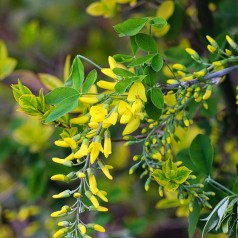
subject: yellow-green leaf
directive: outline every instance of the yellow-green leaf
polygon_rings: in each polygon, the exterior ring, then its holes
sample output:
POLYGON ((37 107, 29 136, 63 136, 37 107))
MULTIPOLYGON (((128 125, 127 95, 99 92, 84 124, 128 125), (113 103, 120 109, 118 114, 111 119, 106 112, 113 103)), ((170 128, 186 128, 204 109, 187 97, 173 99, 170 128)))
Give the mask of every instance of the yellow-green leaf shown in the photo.
POLYGON ((37 115, 41 115, 41 114, 38 110, 38 104, 36 96, 32 94, 25 94, 20 97, 18 102, 21 110, 30 115, 34 115, 33 116, 37 115))
POLYGON ((162 170, 158 169, 156 169, 153 173, 152 175, 156 182, 162 186, 166 186, 169 182, 169 179, 166 178, 165 175, 162 170))
POLYGON ((182 184, 183 183, 187 180, 189 176, 192 171, 187 168, 188 167, 183 166, 178 168, 177 169, 177 174, 175 178, 172 180, 178 184, 182 184))
POLYGON ((54 76, 49 74, 40 73, 39 75, 38 73, 40 81, 42 82, 47 89, 52 90, 58 87, 63 87, 63 82, 61 80, 54 76))

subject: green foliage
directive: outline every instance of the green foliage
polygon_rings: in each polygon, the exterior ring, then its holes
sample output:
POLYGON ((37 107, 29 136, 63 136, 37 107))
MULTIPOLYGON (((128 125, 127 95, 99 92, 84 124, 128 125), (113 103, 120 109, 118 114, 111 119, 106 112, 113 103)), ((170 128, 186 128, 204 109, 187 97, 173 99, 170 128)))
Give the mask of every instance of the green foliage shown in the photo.
POLYGON ((190 149, 190 155, 194 165, 196 166, 199 171, 207 175, 210 175, 211 173, 212 168, 213 160, 214 153, 213 148, 210 141, 208 137, 204 135, 197 135, 196 137, 191 144, 190 149))

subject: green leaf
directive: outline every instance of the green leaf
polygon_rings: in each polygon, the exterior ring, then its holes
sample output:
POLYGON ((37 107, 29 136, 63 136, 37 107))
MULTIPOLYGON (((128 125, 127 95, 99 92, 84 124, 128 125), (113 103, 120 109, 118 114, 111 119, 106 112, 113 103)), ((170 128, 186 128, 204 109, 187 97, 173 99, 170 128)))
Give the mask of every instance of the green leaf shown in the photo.
POLYGON ((162 170, 158 169, 156 169, 152 174, 152 175, 157 183, 161 185, 162 186, 167 186, 169 182, 169 179, 165 177, 165 175, 162 170))
POLYGON ((119 81, 115 86, 115 91, 121 94, 123 94, 126 90, 134 81, 134 79, 132 78, 127 78, 127 79, 119 81))
POLYGON ((157 76, 155 71, 150 67, 152 66, 149 66, 145 67, 143 74, 144 73, 146 75, 147 75, 144 80, 143 82, 145 82, 148 86, 152 87, 155 86, 157 80, 157 76))
POLYGON ((155 107, 157 107, 159 109, 163 109, 164 103, 164 97, 162 91, 158 88, 152 88, 151 91, 150 96, 151 100, 155 107))
POLYGON ((181 204, 177 198, 176 199, 172 199, 166 198, 167 199, 163 199, 157 202, 155 207, 158 209, 166 209, 175 207, 179 207, 181 204))
POLYGON ((136 36, 131 36, 130 39, 130 43, 132 51, 134 55, 136 54, 139 48, 136 42, 135 37, 136 36))
POLYGON ((213 159, 214 154, 213 147, 211 144, 209 137, 208 137, 205 135, 200 134, 196 136, 192 142, 190 148, 190 156, 193 163, 201 172, 207 175, 210 175, 212 167, 213 159))
MULTIPOLYGON (((226 234, 229 232, 229 226, 232 218, 233 217, 229 216, 225 218, 222 224, 222 231, 225 235, 226 234)), ((236 230, 237 232, 237 228, 236 226, 236 230)), ((236 238, 238 234, 238 233, 237 233, 236 238)))
POLYGON ((13 95, 16 101, 18 102, 20 97, 25 94, 32 94, 31 90, 27 87, 22 84, 20 80, 18 80, 18 84, 13 85, 11 86, 13 91, 13 95))
POLYGON ((197 199, 196 198, 193 202, 193 211, 189 213, 188 222, 188 230, 189 238, 193 238, 199 219, 201 209, 201 205, 199 204, 197 199))
POLYGON ((97 78, 97 72, 94 68, 87 76, 83 85, 82 89, 82 93, 85 94, 88 92, 91 87, 95 82, 97 78))
POLYGON ((71 68, 70 74, 68 78, 65 83, 66 88, 67 87, 71 87, 77 90, 79 90, 84 80, 84 67, 81 61, 79 56, 76 56, 74 60, 73 61, 71 68))
POLYGON ((58 87, 62 87, 64 86, 62 81, 56 77, 52 75, 48 74, 41 73, 39 74, 38 75, 40 80, 44 85, 47 89, 52 90, 58 87))
POLYGON ((178 168, 177 169, 177 174, 176 178, 173 179, 173 182, 174 180, 177 184, 181 184, 183 183, 187 180, 189 176, 192 171, 187 168, 188 167, 182 166, 178 168))
POLYGON ((156 52, 157 50, 157 44, 155 40, 149 35, 142 33, 140 33, 135 36, 135 40, 137 44, 139 47, 140 48, 146 51, 151 52, 156 52))
POLYGON ((52 91, 48 93, 45 97, 45 103, 49 105, 52 105, 60 103, 66 99, 75 95, 79 96, 79 95, 78 91, 72 88, 64 87, 58 87, 60 88, 56 88, 52 91))
POLYGON ((0 61, 0 80, 5 78, 7 76, 12 73, 17 64, 17 60, 16 60, 12 58, 6 58, 0 61))
POLYGON ((150 25, 159 29, 163 29, 167 24, 167 22, 164 18, 160 17, 155 17, 150 20, 150 25))
POLYGON ((121 77, 131 77, 136 75, 130 71, 120 68, 114 68, 113 71, 115 74, 121 77))
POLYGON ((159 54, 156 54, 153 58, 151 62, 151 67, 152 67, 154 71, 159 72, 161 69, 163 65, 163 60, 162 56, 158 53, 159 54))
POLYGON ((141 65, 151 60, 155 55, 156 54, 149 54, 151 55, 147 55, 136 59, 128 65, 129 67, 133 67, 141 65))
POLYGON ((41 114, 38 110, 38 104, 36 96, 32 94, 25 94, 20 97, 18 102, 20 107, 21 107, 21 110, 30 115, 41 115, 41 114))
POLYGON ((121 63, 131 62, 133 60, 133 56, 122 54, 117 54, 112 57, 114 58, 116 62, 121 63))
POLYGON ((206 223, 203 229, 202 233, 202 237, 210 231, 214 229, 217 225, 219 221, 218 210, 223 204, 226 201, 227 197, 225 197, 225 198, 221 200, 211 212, 209 216, 208 217, 204 219, 202 219, 206 221, 206 223))
POLYGON ((168 172, 172 170, 176 170, 177 168, 177 167, 173 162, 170 156, 163 164, 162 167, 163 172, 168 172))
POLYGON ((39 97, 37 98, 38 102, 38 107, 40 111, 44 112, 45 110, 45 99, 43 91, 43 88, 41 88, 39 92, 39 97))
POLYGON ((115 31, 119 33, 119 36, 123 36, 128 35, 126 36, 131 36, 135 35, 140 32, 140 31, 145 25, 148 22, 149 18, 135 18, 133 19, 129 19, 125 21, 114 26, 115 31))
POLYGON ((172 181, 170 181, 165 187, 164 185, 164 189, 168 191, 174 191, 180 186, 178 184, 172 181))
POLYGON ((152 119, 156 121, 158 121, 162 113, 162 109, 157 109, 159 108, 155 107, 150 98, 150 94, 148 91, 147 96, 147 102, 145 104, 145 108, 146 112, 150 119, 152 119))
POLYGON ((219 229, 224 219, 224 215, 225 217, 227 213, 227 208, 229 203, 229 199, 227 196, 227 198, 224 202, 219 208, 217 212, 219 219, 218 225, 217 225, 216 229, 219 229))
POLYGON ((72 111, 77 107, 78 103, 78 101, 79 95, 73 95, 69 97, 68 97, 62 101, 58 104, 57 105, 48 115, 45 120, 45 123, 48 123, 54 121, 58 119, 67 113, 72 111))

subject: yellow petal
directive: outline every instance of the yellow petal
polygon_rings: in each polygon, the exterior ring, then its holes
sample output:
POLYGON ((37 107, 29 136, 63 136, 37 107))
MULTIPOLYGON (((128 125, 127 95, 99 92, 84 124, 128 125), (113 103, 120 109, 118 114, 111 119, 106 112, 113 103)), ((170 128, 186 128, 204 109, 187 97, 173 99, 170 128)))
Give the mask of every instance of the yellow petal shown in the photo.
POLYGON ((126 135, 130 134, 136 130, 136 128, 137 130, 140 124, 140 118, 137 116, 136 116, 132 118, 126 126, 122 134, 123 136, 126 135))
POLYGON ((145 102, 147 101, 146 95, 145 93, 145 89, 144 85, 140 82, 135 82, 131 87, 129 91, 127 99, 129 102, 133 102, 137 100, 135 99, 140 99, 145 102))

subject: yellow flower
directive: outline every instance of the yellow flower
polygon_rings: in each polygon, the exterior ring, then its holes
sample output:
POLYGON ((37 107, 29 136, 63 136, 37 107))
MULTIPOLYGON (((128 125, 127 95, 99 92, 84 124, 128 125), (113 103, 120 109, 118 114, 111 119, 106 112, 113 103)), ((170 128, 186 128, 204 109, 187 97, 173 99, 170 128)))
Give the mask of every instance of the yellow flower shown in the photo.
POLYGON ((145 102, 147 101, 146 95, 145 92, 145 88, 143 84, 144 83, 139 82, 135 82, 131 87, 129 91, 127 99, 129 102, 133 102, 137 100, 135 99, 140 99, 145 102))
POLYGON ((86 177, 86 174, 80 171, 79 171, 76 173, 77 177, 81 179, 86 177))
POLYGON ((58 194, 53 195, 52 197, 55 198, 65 198, 70 196, 71 194, 71 190, 66 190, 58 194))
POLYGON ((64 138, 63 140, 67 143, 72 150, 76 149, 77 148, 77 144, 75 140, 72 138, 64 138))
POLYGON ((113 91, 116 84, 116 82, 110 82, 102 80, 101 80, 97 82, 97 86, 103 89, 110 90, 112 91, 112 89, 113 91))
POLYGON ((80 231, 82 235, 86 234, 87 230, 85 225, 81 224, 78 224, 78 228, 80 231))
POLYGON ((133 116, 133 117, 128 123, 123 131, 122 135, 124 136, 125 135, 131 134, 133 132, 138 129, 138 128, 140 124, 140 118, 137 114, 136 116, 133 116))
POLYGON ((104 154, 106 158, 112 153, 111 146, 112 148, 111 144, 111 140, 110 133, 107 129, 104 134, 104 154))
POLYGON ((93 106, 90 108, 91 122, 102 122, 105 118, 107 114, 107 109, 106 109, 101 106, 93 106))
POLYGON ((96 179, 93 173, 93 170, 89 168, 87 171, 88 173, 88 178, 90 190, 93 194, 97 194, 98 190, 99 191, 97 187, 97 184, 96 179))
POLYGON ((234 41, 232 39, 229 35, 226 35, 226 39, 228 43, 232 48, 236 49, 237 47, 237 43, 234 41))
POLYGON ((73 162, 69 160, 59 158, 55 157, 52 158, 53 162, 61 164, 66 166, 71 167, 73 166, 73 162))
POLYGON ((110 68, 105 68, 101 69, 101 72, 111 78, 116 79, 117 79, 117 77, 115 73, 113 71, 114 68, 124 68, 125 70, 125 66, 121 64, 117 63, 113 57, 109 56, 108 59, 109 64, 110 68))
POLYGON ((58 140, 54 142, 56 146, 67 148, 69 147, 69 144, 67 143, 63 140, 58 140))
POLYGON ((118 112, 117 111, 113 111, 107 118, 103 120, 102 126, 103 128, 107 128, 111 126, 111 125, 115 125, 117 121, 118 116, 118 112))
POLYGON ((105 232, 105 228, 97 224, 90 223, 89 222, 88 227, 95 230, 96 231, 101 232, 105 232))
POLYGON ((133 115, 133 113, 132 109, 129 104, 123 101, 121 101, 118 106, 118 111, 121 116, 120 121, 121 124, 125 124, 129 122, 131 119, 133 115))
POLYGON ((140 112, 143 105, 142 101, 140 99, 136 99, 133 103, 132 105, 132 109, 133 113, 137 113, 140 112))
POLYGON ((88 150, 89 140, 85 138, 82 143, 80 149, 74 154, 74 158, 77 158, 78 159, 83 157, 87 155, 88 154, 88 150))
POLYGON ((97 129, 99 125, 99 123, 97 122, 92 122, 88 123, 88 126, 93 129, 97 129))
POLYGON ((104 174, 108 179, 112 180, 113 178, 110 173, 109 170, 109 168, 113 168, 112 167, 108 165, 104 165, 101 161, 98 161, 98 164, 100 168, 104 174))
POLYGON ((108 202, 108 200, 106 196, 108 194, 104 191, 102 190, 100 191, 99 189, 96 195, 105 202, 108 202))
POLYGON ((81 96, 79 99, 79 101, 87 104, 94 104, 100 101, 104 98, 104 94, 101 94, 97 95, 93 95, 81 96))
POLYGON ((210 98, 212 93, 212 87, 213 86, 209 85, 206 90, 205 93, 202 98, 204 100, 206 100, 210 98))
POLYGON ((86 191, 85 194, 91 202, 96 209, 100 206, 99 205, 97 198, 89 191, 86 191))
POLYGON ((91 143, 88 149, 88 152, 90 152, 90 163, 93 164, 97 158, 100 152, 104 153, 103 152, 103 149, 101 143, 101 137, 99 136, 97 136, 94 142, 91 143))
POLYGON ((66 234, 69 230, 68 228, 61 228, 61 229, 54 233, 53 237, 55 238, 59 238, 63 236, 62 235, 66 234))
POLYGON ((84 115, 83 115, 76 118, 72 118, 70 121, 71 124, 84 124, 88 122, 90 117, 89 116, 88 114, 84 115))
POLYGON ((103 0, 92 3, 88 6, 86 10, 87 13, 93 16, 104 16, 106 18, 111 17, 115 14, 116 8, 116 4, 114 0, 103 0))
POLYGON ((54 181, 58 181, 69 182, 70 179, 66 176, 62 174, 58 174, 51 176, 51 178, 50 179, 54 181))

